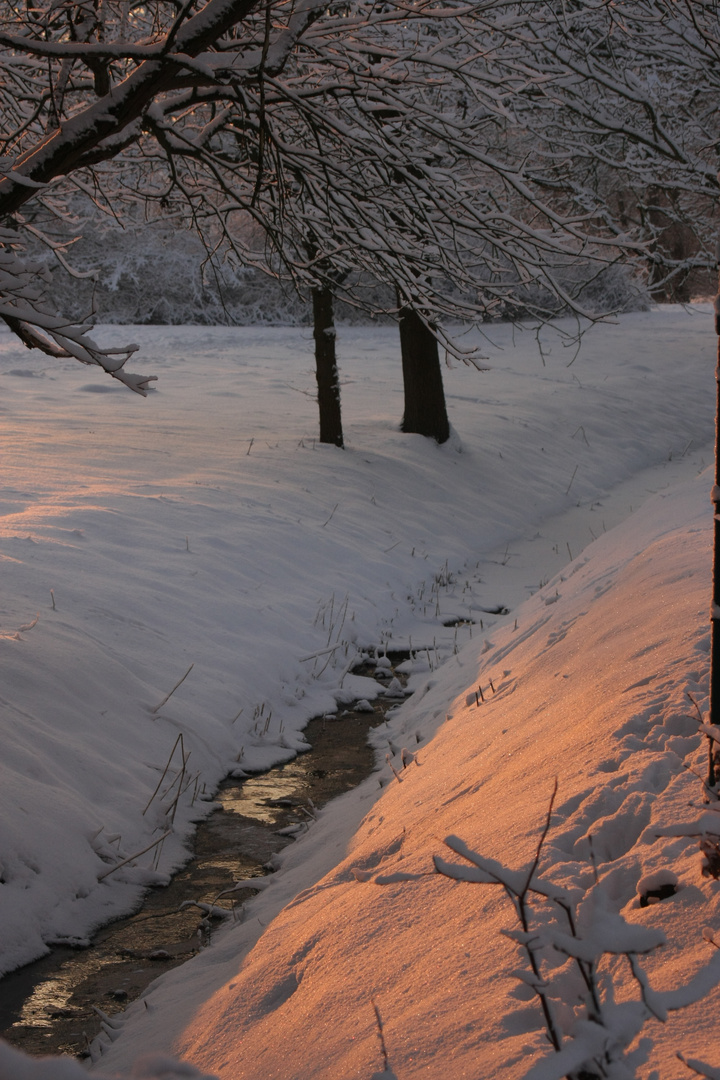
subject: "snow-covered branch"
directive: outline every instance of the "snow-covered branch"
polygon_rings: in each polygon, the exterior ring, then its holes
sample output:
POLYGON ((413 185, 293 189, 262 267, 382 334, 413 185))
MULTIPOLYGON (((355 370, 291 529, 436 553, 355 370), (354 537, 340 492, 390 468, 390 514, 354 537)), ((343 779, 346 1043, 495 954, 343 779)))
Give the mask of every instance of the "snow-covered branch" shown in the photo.
POLYGON ((528 312, 542 319, 562 308, 591 319, 604 311, 587 301, 583 286, 622 260, 659 287, 667 276, 708 264, 716 194, 720 62, 710 3, 667 5, 654 0, 576 5, 559 16, 556 4, 518 0, 389 0, 385 3, 274 0, 189 0, 180 13, 157 0, 131 11, 119 0, 107 0, 101 16, 78 4, 73 18, 46 0, 22 15, 8 0, 0 0, 0 154, 0 218, 15 214, 39 196, 52 201, 54 214, 67 217, 75 186, 102 191, 102 203, 121 221, 140 205, 151 219, 169 211, 202 234, 209 252, 287 276, 300 288, 326 286, 341 292, 357 273, 370 273, 433 328, 444 318, 474 319, 528 312), (663 238, 675 226, 693 232, 687 252, 663 238), (257 225, 263 242, 248 241, 248 221, 257 225))
POLYGON ((434 858, 436 870, 454 880, 480 884, 502 884, 514 908, 520 928, 503 932, 523 950, 528 966, 512 973, 534 992, 542 1009, 547 1033, 555 1052, 532 1065, 524 1080, 560 1080, 578 1075, 618 1077, 635 1075, 633 1063, 638 1051, 629 1049, 649 1018, 665 1022, 669 1011, 685 1008, 706 996, 720 981, 720 952, 716 951, 707 964, 684 986, 663 993, 653 990, 638 958, 667 943, 664 933, 657 928, 629 923, 615 908, 601 881, 572 897, 564 890, 555 889, 534 876, 547 830, 546 825, 530 870, 513 870, 474 851, 455 837, 445 839, 449 847, 472 865, 468 866, 434 858), (598 968, 606 956, 625 956, 639 992, 639 998, 615 1003, 612 973, 605 969, 601 980, 598 968), (528 894, 532 892, 543 898, 536 909, 529 903, 528 894), (558 955, 573 962, 570 970, 557 962, 558 955), (551 900, 550 912, 542 902, 551 900), (559 1016, 574 1016, 570 1023, 559 1016), (578 985, 585 989, 578 995, 578 985))

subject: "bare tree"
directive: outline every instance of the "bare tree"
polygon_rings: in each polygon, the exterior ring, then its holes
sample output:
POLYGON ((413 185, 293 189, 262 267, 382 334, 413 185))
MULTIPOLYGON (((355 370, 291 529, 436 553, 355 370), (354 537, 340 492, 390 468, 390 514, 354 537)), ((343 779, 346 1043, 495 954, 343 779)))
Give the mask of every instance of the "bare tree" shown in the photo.
POLYGON ((317 386, 320 421, 319 442, 333 444, 339 447, 344 446, 340 401, 340 384, 336 353, 336 334, 334 318, 333 291, 328 285, 317 285, 312 290, 312 297, 317 386))
MULTIPOLYGON (((0 0, 1 141, 0 220, 4 220, 0 315, 28 345, 100 365, 142 394, 149 379, 124 374, 123 364, 134 347, 112 353, 93 344, 87 326, 71 326, 42 301, 37 268, 22 257, 23 234, 51 237, 53 220, 71 221, 78 193, 118 217, 140 202, 148 215, 177 214, 199 229, 210 255, 233 258, 285 275, 306 291, 348 293, 353 272, 369 273, 398 291, 396 316, 428 331, 456 356, 470 358, 443 328, 443 319, 481 319, 521 311, 544 319, 563 307, 592 318, 598 311, 583 302, 583 285, 621 258, 644 260, 677 271, 688 266, 657 246, 659 227, 647 205, 653 185, 672 185, 671 215, 689 215, 716 193, 716 140, 717 43, 711 26, 716 0, 640 0, 632 3, 483 0, 333 0, 191 0, 130 6, 123 0, 44 0, 24 9, 0 0), (256 222, 266 242, 260 249, 247 242, 247 222, 256 222)), ((705 266, 707 242, 701 227, 699 245, 689 262, 705 266)))
POLYGON ((426 324, 411 306, 402 306, 399 312, 399 323, 404 389, 404 412, 401 428, 405 433, 415 433, 434 438, 440 444, 445 443, 451 434, 445 400, 438 350, 438 345, 433 326, 426 324))

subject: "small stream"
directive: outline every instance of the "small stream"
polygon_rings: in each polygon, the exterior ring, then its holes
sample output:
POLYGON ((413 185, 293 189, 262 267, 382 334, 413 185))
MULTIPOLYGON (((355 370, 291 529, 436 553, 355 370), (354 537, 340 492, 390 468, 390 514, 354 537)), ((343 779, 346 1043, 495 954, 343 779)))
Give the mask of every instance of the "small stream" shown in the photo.
MULTIPOLYGON (((356 786, 373 771, 376 756, 368 743, 368 731, 382 722, 399 700, 380 696, 370 712, 349 708, 310 721, 303 733, 313 749, 285 764, 248 779, 224 781, 215 798, 221 807, 199 824, 192 843, 193 855, 167 887, 148 890, 140 910, 99 930, 88 949, 55 948, 46 956, 0 979, 0 1036, 31 1055, 55 1053, 86 1057, 91 1040, 99 1033, 101 1020, 95 1009, 110 1015, 123 1011, 160 974, 186 961, 211 939, 214 924, 191 901, 210 903, 237 881, 265 876, 275 855, 295 838, 281 830, 306 830, 314 808, 320 808, 332 798, 356 786)), ((388 654, 394 664, 408 654, 388 654)), ((230 908, 230 899, 219 899, 218 905, 230 908)), ((373 674, 372 666, 358 674, 373 674)))

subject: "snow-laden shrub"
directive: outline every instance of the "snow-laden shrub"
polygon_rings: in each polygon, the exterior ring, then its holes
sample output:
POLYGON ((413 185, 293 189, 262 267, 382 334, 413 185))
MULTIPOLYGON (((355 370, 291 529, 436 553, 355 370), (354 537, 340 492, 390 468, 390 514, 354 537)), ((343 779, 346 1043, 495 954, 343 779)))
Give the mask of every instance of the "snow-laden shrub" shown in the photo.
MULTIPOLYGON (((720 981, 720 944, 708 929, 701 936, 716 950, 706 965, 685 984, 674 990, 654 991, 639 958, 668 943, 664 933, 658 928, 627 922, 596 873, 593 885, 562 888, 538 873, 557 788, 556 784, 532 864, 517 870, 473 850, 457 836, 446 837, 445 844, 464 861, 459 864, 434 856, 435 872, 453 880, 472 884, 500 887, 514 910, 518 928, 502 932, 518 946, 522 965, 511 973, 538 1002, 552 1052, 536 1061, 523 1076, 525 1080, 636 1080, 637 1069, 647 1061, 652 1041, 640 1036, 648 1020, 666 1021, 669 1014, 701 1001, 720 981), (617 1000, 618 965, 609 961, 625 960, 636 987, 636 998, 617 1000)), ((356 869, 354 878, 383 886, 426 876, 410 873, 378 874, 356 869)), ((707 1080, 720 1080, 720 1069, 677 1055, 686 1066, 707 1080)), ((697 835, 687 831, 695 823, 669 835, 697 835)), ((659 884, 656 880, 644 879, 645 888, 659 884)))
MULTIPOLYGON (((639 959, 667 942, 664 933, 656 928, 630 923, 616 910, 600 879, 588 888, 561 888, 539 875, 538 869, 554 803, 552 799, 546 821, 531 867, 517 871, 472 850, 458 837, 446 837, 445 844, 465 861, 457 864, 435 856, 435 871, 454 880, 501 887, 515 911, 519 928, 505 932, 518 946, 525 963, 513 974, 535 995, 541 1007, 546 1031, 554 1052, 533 1064, 523 1080, 634 1080, 637 1068, 647 1060, 651 1040, 638 1038, 648 1020, 666 1021, 668 1014, 700 1001, 720 982, 720 947, 716 950, 706 965, 685 985, 675 990, 659 992, 653 989, 639 959), (606 958, 625 958, 637 988, 635 1000, 616 1001, 614 969, 603 962, 606 958)), ((715 1072, 703 1063, 687 1061, 689 1068, 711 1079, 715 1072)))
POLYGON ((218 259, 210 259, 200 239, 194 233, 161 223, 130 226, 125 229, 85 225, 82 238, 70 247, 68 258, 74 268, 82 272, 96 271, 94 278, 79 281, 56 269, 51 293, 57 308, 75 319, 91 316, 95 322, 128 324, 271 325, 292 325, 304 321, 306 304, 286 285, 251 267, 234 268, 218 259))
MULTIPOLYGON (((290 283, 251 266, 240 266, 217 254, 211 258, 198 235, 161 221, 120 227, 87 221, 82 226, 82 236, 68 250, 68 260, 78 272, 96 271, 94 278, 79 281, 57 268, 53 276, 52 297, 57 309, 74 320, 92 317, 96 322, 131 324, 270 325, 302 325, 311 322, 310 298, 299 294, 290 283)), ((650 303, 646 289, 624 266, 615 265, 598 269, 594 264, 578 260, 552 272, 567 291, 591 314, 644 309, 650 303)), ((336 321, 351 324, 387 319, 397 304, 393 289, 363 276, 346 279, 337 294, 336 321)), ((510 270, 503 283, 513 298, 489 308, 488 319, 521 319, 532 315, 563 315, 564 304, 543 285, 542 280, 520 283, 510 270)), ((478 276, 478 292, 472 297, 458 295, 459 311, 475 304, 483 290, 482 270, 478 276)), ((444 293, 453 294, 452 283, 442 282, 444 293)))

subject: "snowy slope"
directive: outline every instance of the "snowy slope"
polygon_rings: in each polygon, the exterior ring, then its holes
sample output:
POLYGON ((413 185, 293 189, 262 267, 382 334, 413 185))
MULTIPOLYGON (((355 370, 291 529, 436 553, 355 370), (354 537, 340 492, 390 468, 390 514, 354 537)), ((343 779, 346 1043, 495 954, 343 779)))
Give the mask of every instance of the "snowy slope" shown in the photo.
MULTIPOLYGON (((518 868, 531 865, 556 776, 560 785, 539 872, 565 888, 593 886, 590 837, 598 875, 612 909, 634 924, 664 930, 669 944, 644 962, 656 991, 677 989, 710 963, 711 981, 720 981, 719 953, 700 934, 705 925, 720 935, 720 884, 703 876, 697 838, 662 836, 663 829, 694 831, 703 808, 701 781, 684 766, 704 770, 705 757, 687 693, 704 705, 708 651, 707 602, 709 571, 708 474, 651 500, 626 523, 600 539, 517 611, 517 631, 510 621, 481 647, 471 643, 439 670, 425 694, 419 691, 377 741, 392 753, 400 781, 385 766, 380 799, 377 778, 327 808, 309 834, 288 853, 276 884, 249 905, 245 922, 188 965, 166 976, 129 1012, 124 1033, 104 1055, 99 1070, 127 1067, 139 1049, 168 1048, 223 1080, 321 1080, 370 1076, 382 1066, 372 1001, 380 1007, 391 1068, 395 1077, 520 1077, 548 1050, 539 1007, 510 973, 523 965, 516 947, 500 934, 514 925, 509 902, 492 886, 454 882, 433 873, 433 855, 452 857, 441 839, 455 833, 476 850, 518 868), (676 895, 641 909, 637 883, 660 870, 677 875, 676 895), (275 886, 289 902, 262 933, 275 886), (365 809, 365 816, 348 844, 347 823, 365 809), (417 762, 402 770, 401 747, 417 753, 417 762), (486 704, 475 703, 477 685, 485 687, 486 704)), ((710 1020, 720 1003, 718 990, 700 1003, 646 1027, 648 1061, 637 1075, 668 1078, 684 1074, 674 1052, 720 1063, 720 1040, 710 1020)), ((605 960, 622 999, 639 997, 622 964, 605 960)))
MULTIPOLYGON (((316 446, 309 336, 295 330, 134 328, 160 380, 160 391, 146 402, 89 377, 85 369, 20 352, 8 335, 0 337, 0 376, 3 382, 0 649, 2 680, 0 968, 7 970, 40 954, 51 940, 83 941, 95 925, 132 905, 142 884, 160 879, 183 858, 183 842, 213 785, 232 768, 256 769, 295 754, 307 718, 335 706, 342 677, 357 648, 377 643, 427 645, 448 657, 457 642, 442 620, 502 603, 513 608, 595 537, 640 504, 649 491, 706 465, 712 432, 714 339, 707 311, 664 308, 593 330, 576 361, 551 335, 544 366, 532 337, 502 326, 493 330, 488 373, 458 367, 445 374, 455 440, 443 447, 396 432, 402 405, 396 337, 391 329, 345 329, 340 337, 348 450, 316 446), (172 793, 143 813, 180 732, 190 756, 171 834, 135 864, 106 872, 165 835, 172 793), (338 645, 326 670, 306 656, 338 645), (193 664, 190 674, 162 709, 157 705, 193 664)), ((315 876, 330 870, 342 852, 342 836, 311 867, 315 876)), ((294 894, 281 873, 272 889, 275 908, 294 894)), ((342 689, 369 695, 372 686, 348 676, 342 689)), ((433 725, 450 710, 438 698, 433 725)), ((484 615, 491 643, 500 628, 484 615)))

